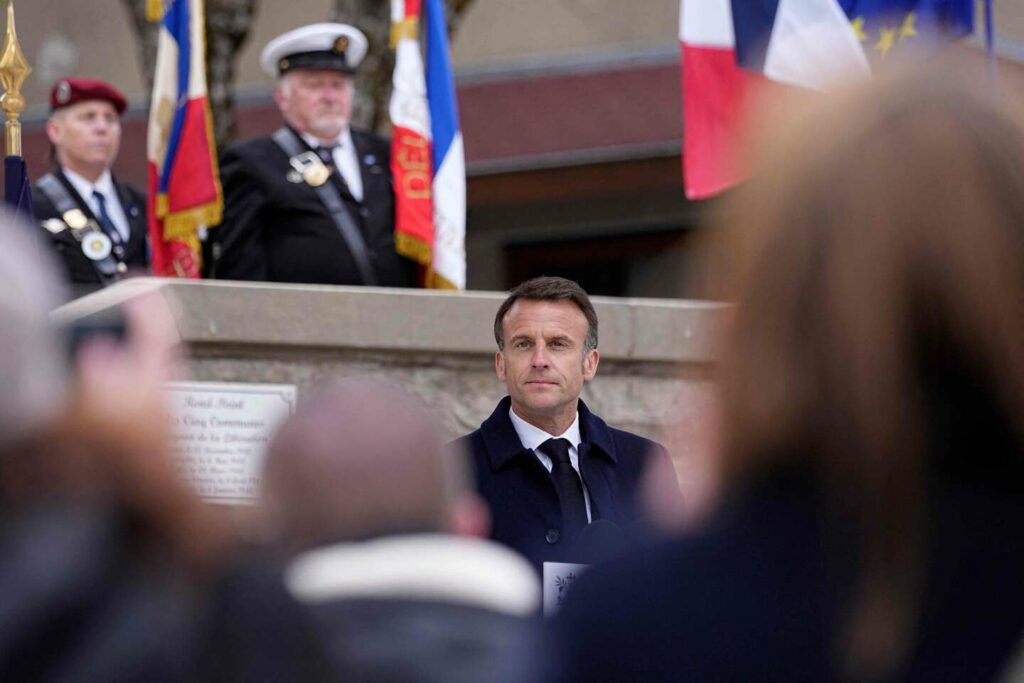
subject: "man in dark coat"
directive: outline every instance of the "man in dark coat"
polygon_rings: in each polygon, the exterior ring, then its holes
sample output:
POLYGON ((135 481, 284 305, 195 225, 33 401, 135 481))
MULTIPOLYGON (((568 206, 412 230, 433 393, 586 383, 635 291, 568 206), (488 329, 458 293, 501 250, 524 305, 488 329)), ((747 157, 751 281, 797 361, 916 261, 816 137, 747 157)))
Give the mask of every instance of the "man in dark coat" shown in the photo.
POLYGON ((54 84, 50 98, 51 115, 46 127, 47 135, 53 146, 55 165, 33 188, 34 211, 64 266, 75 293, 81 295, 113 283, 133 269, 145 269, 148 264, 145 196, 138 190, 117 180, 110 171, 118 153, 121 136, 120 117, 128 106, 124 95, 110 84, 88 78, 68 78, 54 84))
POLYGON ((286 125, 273 135, 238 143, 225 150, 220 165, 225 205, 223 222, 211 231, 204 260, 207 278, 352 285, 412 286, 416 265, 396 254, 394 242, 394 201, 390 171, 390 146, 385 139, 350 128, 354 72, 368 49, 365 36, 352 26, 324 22, 296 29, 271 41, 261 53, 261 67, 278 81, 274 96, 286 125))
POLYGON ((494 329, 498 350, 495 357, 497 377, 505 382, 509 393, 477 430, 457 441, 472 455, 478 493, 489 503, 492 517, 492 537, 524 554, 540 571, 544 561, 592 562, 595 550, 626 544, 640 531, 639 485, 646 466, 660 466, 663 476, 675 476, 663 448, 648 439, 613 428, 591 412, 579 397, 584 384, 595 377, 599 359, 597 347, 597 316, 584 290, 577 283, 562 278, 542 277, 525 282, 513 290, 497 312, 494 329))

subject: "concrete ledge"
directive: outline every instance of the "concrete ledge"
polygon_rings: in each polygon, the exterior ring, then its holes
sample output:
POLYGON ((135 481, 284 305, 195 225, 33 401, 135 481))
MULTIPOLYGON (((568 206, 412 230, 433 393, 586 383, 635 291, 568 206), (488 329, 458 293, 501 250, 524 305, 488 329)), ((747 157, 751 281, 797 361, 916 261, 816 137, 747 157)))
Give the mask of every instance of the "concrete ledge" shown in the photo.
MULTIPOLYGON (((98 313, 109 312, 122 302, 154 290, 176 302, 176 319, 182 340, 197 352, 212 351, 217 347, 321 348, 448 354, 494 354, 493 317, 505 294, 494 292, 451 292, 358 287, 322 286, 137 278, 63 305, 52 314, 57 321, 68 322, 98 313)), ((711 363, 714 359, 712 336, 725 306, 708 302, 594 297, 600 323, 600 348, 603 360, 663 363, 711 363)))

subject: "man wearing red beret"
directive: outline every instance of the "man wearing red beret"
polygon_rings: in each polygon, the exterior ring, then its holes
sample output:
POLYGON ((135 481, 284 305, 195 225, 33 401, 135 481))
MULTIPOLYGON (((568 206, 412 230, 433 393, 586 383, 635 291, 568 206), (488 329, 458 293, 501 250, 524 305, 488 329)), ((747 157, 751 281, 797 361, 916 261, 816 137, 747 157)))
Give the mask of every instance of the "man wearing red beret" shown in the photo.
POLYGON ((53 147, 54 168, 40 179, 32 189, 35 214, 62 260, 77 296, 118 281, 132 270, 147 267, 145 199, 141 192, 116 180, 110 170, 119 150, 121 135, 120 117, 127 107, 125 96, 111 85, 95 79, 67 77, 52 87, 50 99, 51 115, 46 127, 47 135, 53 147))

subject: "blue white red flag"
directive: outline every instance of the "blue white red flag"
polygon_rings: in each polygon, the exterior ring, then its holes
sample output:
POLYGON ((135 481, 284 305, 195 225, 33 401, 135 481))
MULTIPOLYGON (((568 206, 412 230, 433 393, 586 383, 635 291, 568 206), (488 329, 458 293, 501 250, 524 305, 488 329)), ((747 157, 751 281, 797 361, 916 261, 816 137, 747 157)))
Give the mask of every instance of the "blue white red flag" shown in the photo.
POLYGON ((204 11, 203 0, 166 0, 163 4, 147 142, 149 176, 148 199, 152 268, 154 275, 198 278, 200 273, 200 255, 199 232, 201 228, 219 223, 222 211, 222 196, 206 86, 204 11))
POLYGON ((389 111, 393 126, 392 159, 396 204, 396 249, 424 266, 423 285, 435 288, 464 289, 466 273, 465 244, 465 163, 455 95, 454 80, 450 63, 443 0, 392 0, 392 43, 396 51, 393 92, 389 111), (422 39, 425 43, 426 66, 422 58, 420 22, 421 13, 425 22, 422 39))
POLYGON ((681 0, 680 23, 685 130, 683 149, 685 191, 689 198, 704 198, 718 193, 746 177, 743 160, 738 157, 738 143, 746 123, 747 107, 751 90, 771 82, 823 91, 842 80, 870 75, 871 66, 892 53, 934 42, 957 38, 973 31, 973 0, 681 0))

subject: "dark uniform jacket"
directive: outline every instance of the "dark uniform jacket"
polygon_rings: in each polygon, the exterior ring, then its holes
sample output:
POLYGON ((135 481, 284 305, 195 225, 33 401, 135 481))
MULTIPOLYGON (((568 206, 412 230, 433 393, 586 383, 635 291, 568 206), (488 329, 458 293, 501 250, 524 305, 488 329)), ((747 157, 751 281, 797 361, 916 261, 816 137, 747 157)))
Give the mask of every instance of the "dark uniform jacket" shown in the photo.
MULTIPOLYGON (((222 224, 211 230, 205 262, 205 276, 226 279, 349 285, 363 285, 358 268, 336 224, 314 190, 292 171, 287 154, 268 136, 234 144, 224 152, 220 165, 225 207, 222 224)), ((390 149, 387 140, 353 129, 352 134, 363 181, 363 199, 360 203, 346 189, 340 194, 362 233, 381 286, 408 286, 413 284, 415 265, 396 254, 394 244, 394 202, 390 169, 390 149)), ((329 182, 336 182, 336 171, 329 182)), ((309 148, 299 137, 303 148, 309 148)))
MULTIPOLYGON (((120 182, 114 177, 113 183, 130 228, 129 240, 126 246, 124 262, 130 270, 147 269, 148 263, 146 203, 144 194, 131 186, 120 182)), ((55 234, 42 228, 47 235, 65 268, 76 294, 81 295, 102 287, 102 282, 93 262, 82 253, 80 241, 68 229, 55 234)), ((53 202, 35 185, 32 189, 33 207, 36 219, 41 223, 49 218, 61 218, 53 202)), ((97 220, 88 202, 80 196, 59 167, 55 167, 51 172, 66 189, 72 199, 88 219, 97 220)))
MULTIPOLYGON (((532 451, 523 447, 508 414, 511 401, 507 395, 477 430, 455 441, 471 454, 477 491, 488 504, 492 517, 492 538, 520 552, 540 571, 544 561, 584 562, 590 559, 576 554, 581 550, 565 537, 557 492, 551 476, 532 451)), ((626 540, 630 540, 642 531, 639 487, 645 467, 657 459, 665 459, 660 465, 668 472, 673 471, 663 448, 653 441, 609 426, 597 416, 580 399, 578 407, 581 442, 578 450, 580 469, 590 497, 592 521, 603 520, 619 525, 626 540)))

